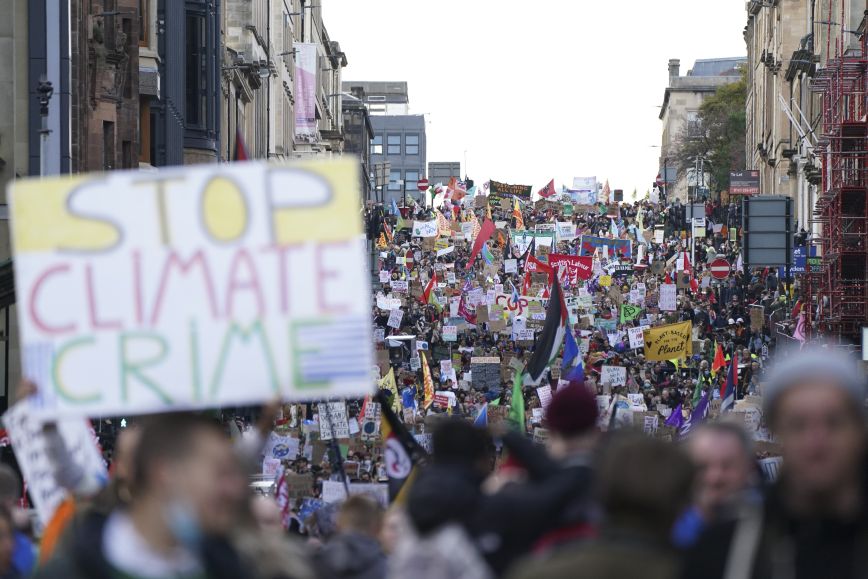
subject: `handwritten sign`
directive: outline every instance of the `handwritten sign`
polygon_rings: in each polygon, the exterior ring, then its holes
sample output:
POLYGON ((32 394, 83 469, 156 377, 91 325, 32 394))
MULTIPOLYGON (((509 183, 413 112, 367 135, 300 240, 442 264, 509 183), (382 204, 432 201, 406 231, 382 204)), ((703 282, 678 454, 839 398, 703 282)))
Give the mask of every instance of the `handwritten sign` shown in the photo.
POLYGON ((449 342, 457 342, 457 326, 451 325, 447 325, 443 327, 442 336, 444 341, 449 342))
POLYGON ((626 331, 628 332, 629 346, 632 349, 644 348, 644 332, 642 327, 631 327, 626 331))
POLYGON ((135 171, 13 182, 10 191, 24 373, 39 384, 38 407, 43 414, 118 415, 257 403, 279 396, 296 399, 365 395, 371 391, 369 369, 373 364, 369 280, 361 238, 357 163, 348 160, 325 163, 205 165, 145 173, 135 171))
POLYGON ((675 311, 677 308, 677 302, 676 298, 677 294, 677 286, 674 284, 664 284, 660 286, 659 295, 659 309, 662 311, 675 311))
MULTIPOLYGON (((34 415, 35 405, 34 399, 26 399, 11 407, 3 416, 3 421, 12 443, 12 447, 38 515, 43 524, 47 524, 67 493, 56 480, 54 466, 49 456, 48 445, 53 444, 43 430, 43 423, 34 415)), ((70 417, 57 421, 57 432, 64 442, 68 459, 80 468, 86 479, 102 484, 108 481, 108 474, 90 425, 86 419, 70 417)), ((99 488, 92 488, 89 492, 95 492, 99 488)))
POLYGON ((390 284, 393 292, 400 293, 408 293, 408 282, 405 280, 392 280, 390 284))
POLYGON ((341 439, 345 439, 349 438, 349 427, 345 402, 329 402, 317 404, 320 430, 320 439, 326 441, 334 438, 341 439))
POLYGON ((392 328, 399 329, 403 318, 403 311, 399 309, 393 309, 390 313, 389 318, 387 322, 387 326, 392 328))
POLYGON ((414 237, 429 238, 434 238, 438 236, 439 232, 438 222, 437 219, 429 221, 413 221, 412 236, 414 237))
POLYGON ((621 366, 607 366, 605 365, 601 367, 601 376, 600 385, 617 386, 622 386, 626 384, 626 368, 621 366))

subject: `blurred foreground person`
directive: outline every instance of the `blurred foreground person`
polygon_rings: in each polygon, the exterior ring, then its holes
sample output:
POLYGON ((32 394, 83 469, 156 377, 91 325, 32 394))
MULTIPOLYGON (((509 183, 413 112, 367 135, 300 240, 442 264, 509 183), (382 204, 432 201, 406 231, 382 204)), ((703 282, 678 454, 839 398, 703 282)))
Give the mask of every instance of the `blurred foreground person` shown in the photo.
POLYGON ((246 486, 231 443, 218 424, 206 418, 187 414, 171 414, 151 419, 143 426, 133 461, 130 503, 107 514, 94 510, 73 521, 69 537, 49 562, 36 573, 38 578, 91 579, 215 579, 247 577, 236 552, 227 540, 245 496, 246 486))
POLYGON ((416 579, 488 579, 493 575, 476 548, 474 542, 474 522, 480 511, 483 500, 481 485, 491 469, 491 441, 486 433, 461 420, 447 419, 436 426, 432 436, 433 452, 430 463, 420 470, 416 479, 410 482, 406 508, 410 527, 397 544, 389 562, 389 577, 397 579, 412 577, 416 579))
POLYGON ((552 551, 543 559, 527 560, 507 576, 513 579, 551 578, 592 579, 670 579, 678 574, 678 556, 668 540, 674 520, 688 503, 693 477, 693 468, 687 456, 677 447, 670 443, 631 433, 617 434, 603 450, 598 464, 596 492, 605 514, 597 538, 573 545, 566 545, 552 551))
POLYGON ((756 484, 756 469, 752 442, 742 426, 730 422, 702 423, 691 432, 686 449, 697 470, 697 481, 693 506, 676 523, 673 536, 676 546, 683 548, 693 545, 706 527, 717 521, 731 519, 742 500, 746 500, 748 490, 756 484))
POLYGON ((11 513, 6 508, 0 507, 0 579, 17 579, 26 576, 15 568, 13 561, 15 546, 15 527, 11 513))
POLYGON ((321 577, 329 579, 379 579, 386 577, 386 557, 378 541, 378 537, 381 530, 383 515, 380 505, 372 498, 360 495, 348 497, 341 505, 337 517, 337 532, 322 547, 315 557, 321 577))
POLYGON ((712 526, 688 556, 685 577, 691 578, 802 579, 822 577, 841 579, 864 577, 868 568, 868 497, 866 490, 865 379, 853 360, 832 350, 818 349, 783 359, 772 373, 764 390, 765 417, 781 446, 783 463, 780 479, 770 490, 762 507, 746 505, 737 521, 712 526))
POLYGON ((28 575, 33 569, 36 562, 36 550, 30 537, 22 530, 29 525, 26 512, 18 506, 18 502, 23 493, 21 479, 17 472, 10 466, 3 464, 0 467, 0 509, 5 509, 9 516, 12 526, 11 530, 13 543, 12 549, 12 566, 16 572, 24 576, 28 575))

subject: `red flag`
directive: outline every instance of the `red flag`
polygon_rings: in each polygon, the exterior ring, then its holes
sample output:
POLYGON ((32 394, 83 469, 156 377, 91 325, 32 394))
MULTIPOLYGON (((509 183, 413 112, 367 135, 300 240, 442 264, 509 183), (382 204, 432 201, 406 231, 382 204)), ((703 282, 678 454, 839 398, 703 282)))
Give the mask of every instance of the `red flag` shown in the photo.
POLYGON ((244 161, 248 160, 248 156, 243 138, 239 127, 236 131, 236 138, 232 161, 244 161))
POLYGON ((458 311, 459 315, 466 320, 469 324, 476 325, 477 321, 477 317, 475 313, 471 311, 467 308, 463 294, 460 299, 458 311))
POLYGON ((493 234, 496 228, 494 224, 490 219, 486 218, 481 226, 480 231, 475 240, 470 257, 466 266, 467 270, 471 269, 477 257, 481 250, 483 245, 493 234))
POLYGON ((548 198, 556 194, 554 182, 553 178, 545 187, 538 192, 540 196, 544 198, 548 198))
POLYGON ((526 270, 525 272, 523 285, 522 290, 522 295, 528 295, 531 285, 531 277, 530 272, 526 270))
POLYGON ((436 286, 437 281, 436 272, 435 270, 429 282, 423 290, 423 293, 420 300, 423 304, 427 304, 429 301, 431 293, 436 286))
POLYGON ((539 260, 532 255, 528 255, 527 259, 524 266, 525 272, 536 273, 545 273, 550 275, 552 272, 552 268, 548 265, 539 260))
POLYGON ((722 346, 721 344, 717 344, 717 347, 712 365, 712 370, 715 374, 726 366, 726 362, 722 346))

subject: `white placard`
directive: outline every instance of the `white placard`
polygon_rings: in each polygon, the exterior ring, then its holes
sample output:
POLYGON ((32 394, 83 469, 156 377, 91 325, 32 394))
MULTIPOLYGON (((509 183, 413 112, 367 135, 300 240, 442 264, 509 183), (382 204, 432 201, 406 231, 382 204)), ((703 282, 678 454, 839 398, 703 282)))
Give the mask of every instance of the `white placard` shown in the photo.
POLYGON ((677 308, 677 286, 674 284, 664 284, 660 286, 659 295, 659 301, 658 306, 661 311, 675 311, 677 308))
POLYGON ((392 280, 390 284, 393 291, 397 293, 408 293, 408 282, 405 280, 392 280))
POLYGON ((546 409, 550 403, 552 399, 551 385, 547 385, 537 388, 537 394, 543 409, 546 409))
POLYGON ((383 270, 382 269, 379 273, 379 279, 380 283, 384 284, 389 282, 391 277, 391 276, 390 272, 383 270))
POLYGON ((331 440, 332 438, 343 439, 349 438, 349 427, 345 402, 329 402, 317 404, 320 433, 321 440, 331 440))
POLYGON ((458 329, 457 326, 445 325, 443 328, 442 336, 444 341, 449 342, 457 342, 457 333, 458 329))
POLYGON ((504 270, 506 274, 513 273, 517 273, 517 259, 504 259, 504 270))
POLYGON ((14 180, 9 190, 24 373, 39 385, 38 410, 45 415, 112 416, 262 403, 275 398, 300 399, 364 396, 372 391, 369 368, 373 365, 370 278, 364 250, 357 161, 347 160, 295 164, 256 162, 186 166, 150 172, 116 171, 39 180, 14 180))
POLYGON ((626 385, 626 368, 621 366, 607 366, 605 365, 601 367, 601 379, 600 381, 601 385, 616 386, 621 386, 626 385))
POLYGON ((437 219, 425 222, 419 221, 413 221, 412 237, 420 237, 424 238, 437 237, 439 229, 437 219))
POLYGON ((628 331, 629 346, 632 349, 644 348, 644 332, 642 327, 631 327, 626 331, 628 331))
MULTIPOLYGON (((46 448, 51 442, 43 430, 43 423, 35 416, 34 399, 25 399, 12 406, 3 416, 3 422, 12 444, 12 448, 38 515, 42 524, 47 524, 58 506, 67 495, 68 491, 60 486, 55 477, 55 470, 46 448)), ((70 418, 57 420, 57 433, 63 440, 69 460, 80 467, 84 478, 95 483, 96 488, 90 489, 91 494, 108 481, 108 474, 89 422, 85 418, 70 418)))
POLYGON ((387 326, 392 328, 399 329, 400 328, 403 316, 403 311, 399 309, 393 309, 390 313, 389 318, 387 322, 387 326))

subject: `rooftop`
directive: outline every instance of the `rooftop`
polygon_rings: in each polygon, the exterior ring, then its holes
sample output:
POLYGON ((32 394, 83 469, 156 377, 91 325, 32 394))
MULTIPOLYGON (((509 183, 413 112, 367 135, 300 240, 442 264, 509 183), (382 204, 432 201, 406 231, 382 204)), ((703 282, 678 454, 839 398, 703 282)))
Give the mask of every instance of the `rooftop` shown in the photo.
POLYGON ((747 62, 746 57, 732 57, 730 58, 697 59, 692 69, 688 71, 687 76, 698 77, 712 77, 716 76, 733 77, 741 76, 738 70, 739 66, 747 62))

